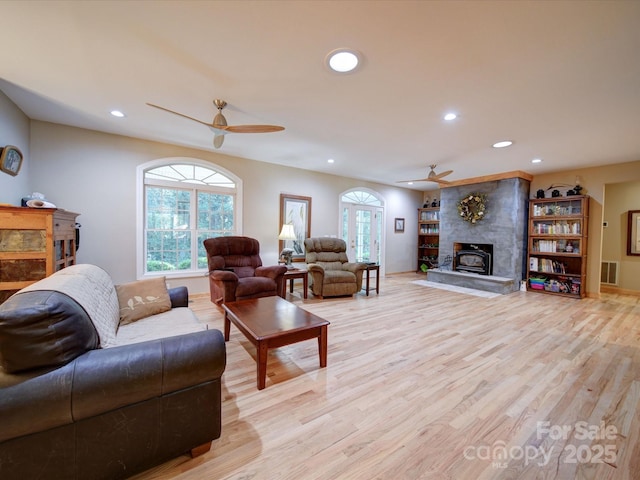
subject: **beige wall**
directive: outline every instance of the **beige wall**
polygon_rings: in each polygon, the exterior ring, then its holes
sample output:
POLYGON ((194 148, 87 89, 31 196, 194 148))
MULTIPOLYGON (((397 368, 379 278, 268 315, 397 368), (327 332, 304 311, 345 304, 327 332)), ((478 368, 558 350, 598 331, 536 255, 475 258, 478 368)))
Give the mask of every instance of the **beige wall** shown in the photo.
POLYGON ((602 260, 619 261, 618 288, 624 290, 640 291, 640 256, 627 256, 628 220, 628 210, 640 210, 640 181, 609 184, 605 185, 605 201, 603 215, 604 220, 608 225, 603 227, 602 254, 602 260))
POLYGON ((19 205, 21 198, 31 193, 29 177, 30 167, 31 162, 29 144, 29 127, 30 123, 28 117, 5 95, 0 90, 0 149, 7 145, 12 145, 18 147, 22 153, 24 158, 19 174, 16 176, 12 176, 4 172, 0 171, 0 204, 5 203, 19 205))
MULTIPOLYGON (((417 243, 417 209, 422 203, 422 192, 243 159, 222 154, 107 134, 33 120, 31 134, 31 154, 33 158, 32 187, 46 194, 47 198, 61 208, 80 213, 81 244, 77 259, 81 262, 94 263, 106 269, 117 283, 134 280, 136 276, 136 169, 138 165, 157 159, 171 157, 188 157, 211 161, 243 179, 243 234, 260 240, 262 260, 266 264, 276 263, 278 254, 280 194, 285 193, 312 197, 311 232, 313 236, 337 235, 339 226, 339 194, 349 189, 361 186, 376 191, 386 200, 386 247, 385 266, 388 273, 415 270, 417 243), (406 217, 405 234, 394 234, 393 217, 406 217)), ((172 286, 184 284, 194 293, 209 291, 205 277, 194 279, 171 280, 172 286)))
MULTIPOLYGON (((582 179, 583 193, 591 196, 590 207, 589 230, 588 246, 587 291, 588 296, 598 296, 600 291, 600 263, 602 259, 602 248, 603 232, 602 223, 604 219, 604 203, 605 185, 623 182, 640 181, 640 161, 567 171, 535 176, 531 185, 531 197, 533 198, 538 189, 546 189, 554 183, 565 183, 573 185, 578 174, 582 179)), ((558 189, 564 194, 566 187, 558 189)))
MULTIPOLYGON (((79 261, 97 263, 110 271, 118 283, 135 279, 135 168, 141 163, 160 158, 182 156, 205 159, 226 168, 244 179, 244 206, 243 233, 258 238, 261 243, 265 263, 276 262, 278 244, 276 238, 279 219, 279 193, 285 193, 312 196, 312 235, 337 235, 338 197, 341 192, 356 187, 366 187, 378 192, 386 198, 386 272, 413 271, 416 261, 417 238, 413 233, 417 230, 416 209, 423 203, 423 193, 367 182, 267 164, 208 152, 29 120, 4 94, 0 91, 0 147, 9 144, 19 146, 25 157, 21 172, 16 178, 0 172, 0 203, 19 204, 22 197, 39 190, 60 207, 80 213, 82 243, 79 253, 79 261), (406 218, 405 234, 393 234, 394 217, 406 218)), ((546 189, 555 182, 573 184, 577 175, 581 175, 584 192, 592 197, 590 207, 587 292, 596 297, 600 290, 599 280, 600 262, 602 258, 605 186, 626 182, 640 181, 640 161, 535 176, 531 185, 531 197, 539 188, 546 189)), ((637 258, 626 258, 625 272, 637 279, 637 258)), ((205 291, 203 279, 182 281, 195 291, 205 291)), ((428 191, 424 198, 430 199, 438 193, 428 191)), ((607 207, 616 204, 613 197, 607 207)))

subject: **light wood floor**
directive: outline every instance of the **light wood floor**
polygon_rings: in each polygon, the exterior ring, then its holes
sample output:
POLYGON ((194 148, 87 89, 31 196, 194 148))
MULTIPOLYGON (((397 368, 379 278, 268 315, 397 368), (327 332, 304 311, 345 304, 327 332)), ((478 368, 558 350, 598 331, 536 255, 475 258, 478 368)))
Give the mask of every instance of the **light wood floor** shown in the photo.
MULTIPOLYGON (((603 294, 602 299, 576 300, 534 293, 519 292, 489 300, 410 284, 424 275, 402 274, 381 279, 381 293, 345 299, 302 300, 299 286, 289 300, 330 321, 327 369, 318 369, 317 341, 313 340, 270 351, 266 390, 256 390, 255 348, 233 326, 227 348, 227 366, 223 379, 223 423, 221 439, 214 441, 210 452, 193 460, 185 455, 139 475, 135 479, 296 479, 635 479, 640 478, 640 297, 603 294)), ((215 328, 223 329, 223 314, 204 297, 191 304, 198 316, 215 328)))

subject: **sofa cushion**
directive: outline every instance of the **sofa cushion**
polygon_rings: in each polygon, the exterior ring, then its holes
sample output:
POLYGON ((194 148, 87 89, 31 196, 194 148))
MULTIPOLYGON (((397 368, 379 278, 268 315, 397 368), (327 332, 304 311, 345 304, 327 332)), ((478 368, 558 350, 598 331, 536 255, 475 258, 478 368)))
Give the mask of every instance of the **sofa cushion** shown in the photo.
POLYGON ((266 292, 270 293, 276 290, 277 286, 276 282, 272 278, 266 277, 246 277, 239 280, 235 293, 236 299, 251 297, 266 292))
POLYGON ((120 325, 125 325, 149 316, 159 313, 165 312, 171 309, 171 300, 166 285, 166 280, 165 276, 141 280, 115 286, 119 303, 120 319, 120 325))
POLYGON ((82 354, 99 346, 99 338, 96 330, 84 309, 76 302, 65 294, 53 291, 33 291, 16 293, 0 306, 0 363, 5 371, 11 373, 40 367, 57 366, 65 364, 82 354))
POLYGON ((324 284, 344 283, 356 283, 356 275, 351 272, 343 270, 325 270, 324 275, 324 284))
POLYGON ((186 307, 178 307, 165 312, 141 319, 132 323, 119 327, 116 339, 117 346, 125 345, 174 336, 206 330, 208 325, 201 323, 192 310, 186 307))

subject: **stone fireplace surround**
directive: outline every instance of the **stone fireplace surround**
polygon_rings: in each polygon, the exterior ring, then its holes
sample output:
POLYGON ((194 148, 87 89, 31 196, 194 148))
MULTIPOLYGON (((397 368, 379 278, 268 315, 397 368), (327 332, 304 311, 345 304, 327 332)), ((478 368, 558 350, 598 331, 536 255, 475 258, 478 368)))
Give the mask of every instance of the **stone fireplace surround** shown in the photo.
POLYGON ((502 176, 498 180, 454 182, 451 186, 443 186, 441 191, 439 252, 440 258, 449 255, 454 256, 454 243, 480 243, 493 245, 493 275, 486 275, 446 270, 430 270, 427 277, 429 281, 506 294, 519 290, 526 269, 528 205, 531 176, 522 172, 513 172, 502 176), (457 204, 465 196, 473 193, 482 193, 486 195, 486 213, 483 219, 474 224, 463 220, 458 213, 457 204))

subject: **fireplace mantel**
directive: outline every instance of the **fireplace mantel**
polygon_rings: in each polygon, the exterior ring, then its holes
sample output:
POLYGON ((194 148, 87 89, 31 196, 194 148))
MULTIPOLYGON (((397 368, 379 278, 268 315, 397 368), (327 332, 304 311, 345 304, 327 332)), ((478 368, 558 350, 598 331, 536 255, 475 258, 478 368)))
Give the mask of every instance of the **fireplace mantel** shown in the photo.
POLYGON ((457 187, 467 185, 475 185, 483 183, 496 181, 517 178, 525 180, 530 183, 534 176, 524 171, 513 171, 511 172, 507 172, 485 176, 471 178, 448 182, 445 184, 441 184, 441 188, 446 188, 457 187))

